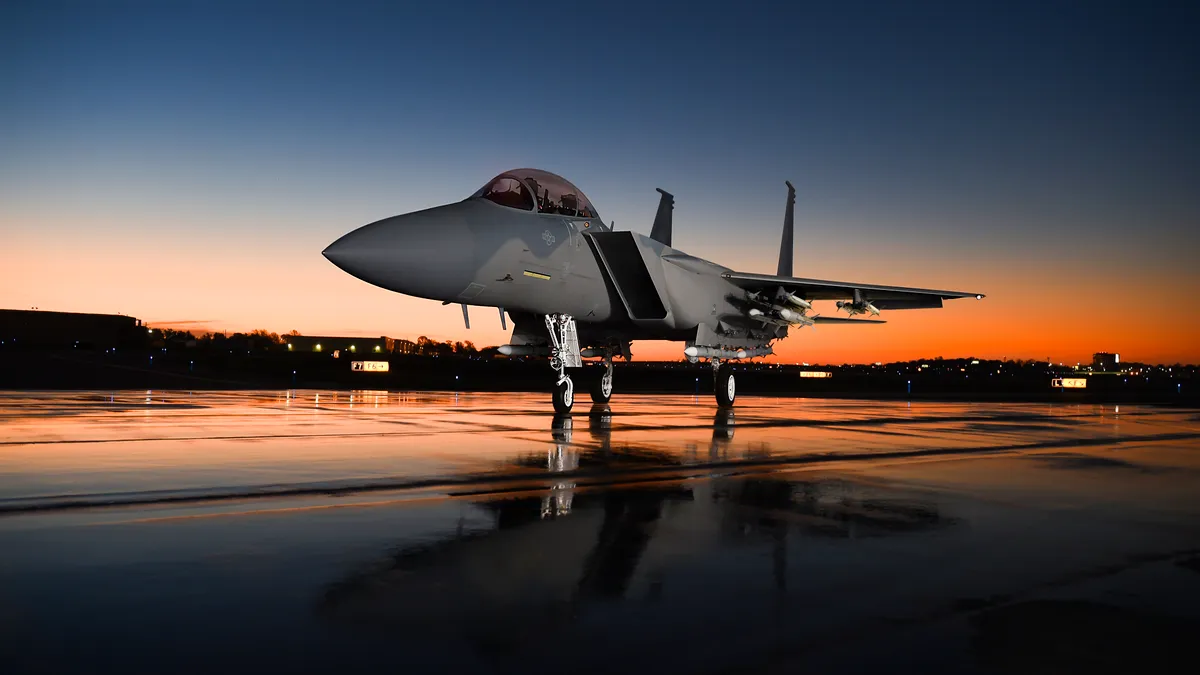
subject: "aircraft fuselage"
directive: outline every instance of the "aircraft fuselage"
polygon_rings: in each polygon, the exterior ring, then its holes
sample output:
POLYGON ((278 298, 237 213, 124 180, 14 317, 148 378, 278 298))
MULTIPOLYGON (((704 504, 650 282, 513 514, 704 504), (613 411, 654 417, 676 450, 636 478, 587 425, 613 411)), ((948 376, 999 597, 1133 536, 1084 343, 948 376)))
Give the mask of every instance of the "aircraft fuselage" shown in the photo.
POLYGON ((360 279, 395 292, 452 303, 503 308, 514 314, 567 314, 584 324, 616 323, 640 337, 679 338, 681 333, 693 333, 703 323, 714 329, 719 317, 738 311, 724 298, 741 292, 719 275, 728 269, 685 254, 634 232, 612 232, 598 219, 519 211, 474 197, 461 202, 380 220, 345 235, 324 251, 327 258, 360 279), (597 244, 598 237, 628 237, 621 259, 607 259, 597 244), (638 288, 623 287, 624 277, 640 261, 650 282, 638 288), (656 295, 662 311, 630 312, 627 303, 653 304, 654 298, 630 298, 635 293, 656 295))

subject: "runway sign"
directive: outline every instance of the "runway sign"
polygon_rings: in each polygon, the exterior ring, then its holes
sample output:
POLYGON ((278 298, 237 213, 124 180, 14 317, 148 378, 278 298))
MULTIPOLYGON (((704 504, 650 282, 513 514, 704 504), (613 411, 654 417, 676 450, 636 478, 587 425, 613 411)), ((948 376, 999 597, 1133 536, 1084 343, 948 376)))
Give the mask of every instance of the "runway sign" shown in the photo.
POLYGON ((352 371, 371 372, 389 372, 389 362, 385 361, 352 361, 352 371))
POLYGON ((1087 378, 1054 378, 1052 381, 1052 387, 1057 388, 1085 389, 1087 385, 1087 378))
POLYGON ((832 372, 828 371, 800 371, 799 376, 803 378, 832 378, 832 372))

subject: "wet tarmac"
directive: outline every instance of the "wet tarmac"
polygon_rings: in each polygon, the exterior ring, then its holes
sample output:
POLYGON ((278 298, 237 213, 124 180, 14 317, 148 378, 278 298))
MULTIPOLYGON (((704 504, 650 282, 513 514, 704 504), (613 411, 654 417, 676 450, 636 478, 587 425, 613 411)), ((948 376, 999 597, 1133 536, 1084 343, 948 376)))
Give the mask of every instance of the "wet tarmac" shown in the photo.
POLYGON ((1121 406, 922 403, 743 398, 732 413, 717 413, 709 397, 617 396, 612 405, 554 418, 546 395, 364 392, 151 392, 0 393, 0 672, 611 672, 1148 672, 1191 657, 1200 625, 1200 413, 1194 410, 1121 406))

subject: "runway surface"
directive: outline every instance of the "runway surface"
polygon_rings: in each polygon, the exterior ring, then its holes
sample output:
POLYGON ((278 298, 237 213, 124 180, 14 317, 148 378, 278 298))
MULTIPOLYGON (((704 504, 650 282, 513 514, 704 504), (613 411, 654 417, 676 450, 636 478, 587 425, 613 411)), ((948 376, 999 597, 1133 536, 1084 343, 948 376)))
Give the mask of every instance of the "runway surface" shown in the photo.
POLYGON ((551 416, 548 395, 363 392, 150 392, 0 393, 0 672, 290 672, 380 670, 411 672, 897 672, 1141 672, 1189 655, 1200 621, 1200 411, 1122 406, 921 403, 743 398, 732 413, 717 413, 709 397, 620 396, 603 409, 579 404, 570 418, 551 416))

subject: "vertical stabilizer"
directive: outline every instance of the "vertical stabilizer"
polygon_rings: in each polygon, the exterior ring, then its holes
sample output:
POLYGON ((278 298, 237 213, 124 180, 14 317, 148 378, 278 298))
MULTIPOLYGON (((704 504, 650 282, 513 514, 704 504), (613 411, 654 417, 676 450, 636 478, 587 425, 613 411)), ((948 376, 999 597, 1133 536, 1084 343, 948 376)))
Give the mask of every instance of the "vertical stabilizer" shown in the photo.
POLYGON ((793 277, 793 265, 794 247, 793 243, 795 190, 790 181, 784 181, 788 189, 788 194, 783 226, 781 245, 778 262, 777 276, 793 277))
POLYGON ((661 195, 660 201, 653 225, 650 238, 667 246, 672 246, 672 216, 674 200, 673 195, 659 188, 655 188, 661 195))

